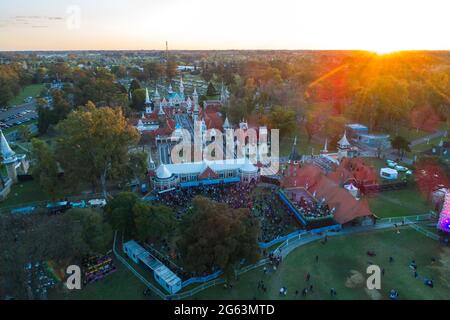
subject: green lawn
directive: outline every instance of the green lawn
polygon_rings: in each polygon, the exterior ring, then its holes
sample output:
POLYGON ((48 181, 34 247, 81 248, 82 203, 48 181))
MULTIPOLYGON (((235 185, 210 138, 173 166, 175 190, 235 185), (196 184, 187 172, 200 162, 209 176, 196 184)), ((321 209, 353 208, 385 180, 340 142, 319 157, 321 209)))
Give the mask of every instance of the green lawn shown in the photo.
POLYGON ((414 153, 418 153, 423 152, 429 150, 433 149, 432 148, 440 143, 440 142, 442 138, 444 142, 447 141, 448 138, 437 137, 437 138, 432 139, 428 142, 430 143, 425 143, 417 145, 411 148, 411 152, 414 153))
POLYGON ((11 191, 6 200, 0 203, 0 207, 15 206, 13 205, 23 204, 31 202, 42 201, 48 200, 51 198, 49 194, 43 191, 38 182, 34 180, 20 183, 13 185, 11 191))
POLYGON ((430 132, 414 129, 416 128, 402 127, 401 127, 394 131, 396 132, 391 133, 391 136, 394 137, 397 135, 401 136, 405 138, 410 141, 418 139, 430 134, 430 132))
POLYGON ((277 271, 265 275, 261 268, 250 271, 242 275, 231 290, 218 286, 207 289, 192 298, 197 299, 330 299, 329 290, 334 287, 337 291, 337 296, 332 299, 371 299, 375 294, 365 289, 365 280, 354 282, 356 287, 352 288, 346 285, 347 278, 351 276, 352 269, 358 272, 365 278, 367 265, 369 261, 385 269, 385 273, 381 281, 381 290, 377 292, 378 298, 387 299, 390 289, 396 289, 399 293, 401 299, 450 299, 450 283, 448 261, 450 257, 450 250, 441 248, 437 241, 430 239, 407 227, 402 229, 399 234, 392 230, 329 239, 328 243, 324 245, 319 242, 312 243, 299 248, 286 257, 277 271), (306 298, 301 295, 301 290, 307 286, 305 276, 308 271, 311 275, 310 284, 314 285, 314 293, 308 293, 306 298), (419 279, 414 278, 411 270, 408 265, 413 258, 418 266, 419 279), (431 277, 434 281, 436 286, 432 289, 424 285, 421 277, 431 277), (259 280, 263 280, 267 289, 266 294, 256 289, 259 280), (283 286, 289 290, 286 297, 280 297, 279 290, 283 286), (365 253, 369 250, 374 250, 377 257, 370 257, 365 253), (432 256, 438 260, 435 264, 430 263, 432 256), (395 259, 393 263, 388 263, 389 255, 395 259), (319 255, 319 263, 315 262, 315 255, 319 255), (447 267, 443 267, 442 262, 447 263, 447 267), (295 290, 300 292, 297 296, 295 290))
POLYGON ((24 99, 30 96, 35 97, 40 94, 40 93, 45 86, 44 84, 33 84, 27 86, 23 88, 19 94, 9 102, 9 106, 24 104, 24 99))
POLYGON ((430 204, 426 200, 414 187, 408 187, 408 188, 401 190, 382 192, 373 197, 368 198, 370 208, 375 215, 381 218, 403 216, 422 214, 428 213, 432 209, 430 204))
POLYGON ((295 136, 297 136, 297 150, 300 155, 311 155, 313 148, 314 154, 318 154, 323 148, 323 146, 312 142, 308 142, 308 138, 304 126, 297 126, 296 130, 291 136, 280 139, 279 148, 280 148, 279 153, 281 157, 285 156, 289 156, 290 152, 291 152, 295 136))

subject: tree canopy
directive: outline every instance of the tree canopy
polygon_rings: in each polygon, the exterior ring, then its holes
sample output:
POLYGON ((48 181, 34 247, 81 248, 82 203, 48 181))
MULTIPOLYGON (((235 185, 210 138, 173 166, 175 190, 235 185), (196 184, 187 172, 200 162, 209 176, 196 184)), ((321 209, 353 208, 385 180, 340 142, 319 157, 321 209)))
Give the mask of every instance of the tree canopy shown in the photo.
POLYGON ((259 228, 258 221, 251 217, 248 209, 233 209, 222 203, 218 203, 203 197, 196 197, 193 201, 193 209, 192 216, 188 218, 184 227, 181 238, 178 244, 182 257, 187 269, 193 272, 204 273, 208 273, 218 269, 224 270, 227 274, 231 274, 235 269, 239 267, 241 262, 252 263, 257 260, 259 251, 257 243, 259 228))
POLYGON ((139 140, 139 134, 135 128, 128 124, 121 110, 107 107, 97 108, 89 102, 86 106, 70 113, 66 119, 59 123, 58 129, 61 134, 57 142, 56 151, 56 156, 63 169, 68 180, 75 185, 84 182, 90 182, 95 189, 100 187, 106 197, 108 180, 115 180, 121 177, 129 162, 129 148, 136 145, 139 140))

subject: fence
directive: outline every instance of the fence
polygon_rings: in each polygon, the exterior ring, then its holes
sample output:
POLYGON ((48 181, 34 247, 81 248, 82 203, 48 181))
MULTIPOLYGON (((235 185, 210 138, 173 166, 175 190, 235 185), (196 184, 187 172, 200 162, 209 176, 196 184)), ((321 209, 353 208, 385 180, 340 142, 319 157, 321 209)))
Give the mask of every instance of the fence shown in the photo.
POLYGON ((212 280, 215 279, 221 275, 222 275, 223 272, 220 270, 216 272, 207 276, 201 277, 194 277, 187 280, 182 283, 182 286, 183 288, 191 284, 196 283, 204 283, 212 280))
POLYGON ((409 225, 411 227, 417 231, 434 240, 437 240, 437 242, 440 238, 438 234, 434 233, 423 228, 414 223, 413 223, 409 225))
POLYGON ((393 224, 395 223, 400 224, 424 221, 430 220, 436 217, 435 213, 431 211, 430 213, 419 215, 409 216, 395 217, 378 219, 376 224, 382 224, 386 223, 389 224, 393 224))
POLYGON ((261 243, 260 241, 259 246, 260 248, 265 249, 269 248, 276 244, 287 241, 291 239, 299 237, 301 235, 310 233, 313 234, 321 233, 331 231, 339 232, 342 228, 342 226, 338 224, 335 225, 333 225, 325 227, 309 230, 311 231, 301 230, 297 230, 285 236, 280 237, 272 240, 269 242, 261 243))

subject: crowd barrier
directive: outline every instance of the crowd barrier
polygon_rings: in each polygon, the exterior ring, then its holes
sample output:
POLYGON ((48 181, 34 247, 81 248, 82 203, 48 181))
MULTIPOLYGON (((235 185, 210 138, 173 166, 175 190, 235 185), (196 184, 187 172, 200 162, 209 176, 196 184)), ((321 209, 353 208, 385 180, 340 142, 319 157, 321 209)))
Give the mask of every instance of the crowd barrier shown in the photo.
POLYGON ((343 227, 339 224, 335 224, 330 226, 314 229, 308 231, 304 230, 297 230, 285 236, 279 237, 270 241, 271 242, 260 242, 259 245, 260 248, 265 249, 269 248, 279 243, 284 242, 293 238, 299 237, 301 235, 305 235, 310 234, 312 235, 331 231, 336 232, 340 231, 343 227))

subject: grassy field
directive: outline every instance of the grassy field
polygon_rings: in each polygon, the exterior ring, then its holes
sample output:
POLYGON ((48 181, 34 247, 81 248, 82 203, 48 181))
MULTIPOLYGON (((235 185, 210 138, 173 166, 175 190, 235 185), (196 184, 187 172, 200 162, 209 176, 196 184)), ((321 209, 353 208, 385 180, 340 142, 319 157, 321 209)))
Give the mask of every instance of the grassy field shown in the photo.
POLYGON ((0 207, 14 206, 15 205, 32 202, 48 200, 51 198, 48 193, 44 192, 37 181, 33 180, 34 181, 29 181, 16 184, 12 186, 11 191, 6 200, 0 203, 0 207))
POLYGON ((45 86, 44 84, 33 84, 25 87, 24 87, 18 95, 10 101, 8 105, 10 106, 23 104, 24 103, 24 99, 30 96, 35 97, 40 94, 40 93, 45 86))
POLYGON ((414 215, 428 213, 432 209, 430 204, 426 200, 415 188, 411 187, 401 190, 382 192, 373 197, 368 198, 370 208, 375 215, 381 218, 414 215))
POLYGON ((312 142, 308 142, 308 138, 304 126, 298 126, 297 129, 292 136, 284 138, 280 140, 280 148, 279 152, 280 156, 284 157, 285 156, 289 156, 290 152, 291 152, 295 136, 297 136, 297 150, 300 155, 310 155, 314 149, 314 154, 318 153, 323 149, 323 145, 320 145, 312 142))
POLYGON ((450 259, 450 250, 441 248, 437 241, 428 238, 409 228, 402 228, 399 234, 392 230, 330 239, 326 245, 317 242, 306 245, 295 250, 283 261, 278 270, 269 274, 264 274, 262 268, 256 269, 242 275, 238 281, 234 283, 233 289, 225 289, 221 286, 216 286, 201 292, 192 298, 197 299, 352 299, 388 299, 389 290, 396 289, 399 293, 401 299, 450 299, 450 285, 448 260, 450 259), (365 290, 366 269, 369 261, 385 269, 385 273, 381 281, 381 290, 376 292, 365 290), (417 262, 419 278, 415 279, 409 265, 413 259, 417 262), (364 278, 359 281, 348 281, 353 271, 360 273, 364 278), (434 280, 435 288, 429 288, 423 284, 423 276, 434 280), (309 284, 313 285, 314 291, 303 298, 301 292, 309 284), (262 279, 268 289, 265 293, 257 289, 257 284, 262 279), (289 290, 286 296, 279 296, 279 289, 283 286, 289 290), (331 298, 329 293, 331 288, 336 288, 337 296, 331 298), (365 253, 369 250, 374 250, 377 257, 370 257, 365 253), (311 275, 310 283, 306 283, 305 276, 308 271, 311 275), (389 256, 394 257, 394 263, 389 263, 389 256), (319 255, 319 263, 315 262, 315 255, 319 255), (437 262, 431 263, 431 257, 436 258, 437 262), (445 268, 442 263, 448 263, 445 268), (294 293, 298 290, 299 294, 294 293))

